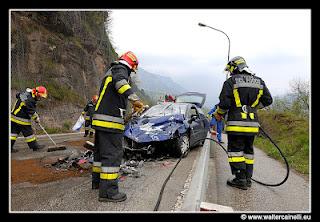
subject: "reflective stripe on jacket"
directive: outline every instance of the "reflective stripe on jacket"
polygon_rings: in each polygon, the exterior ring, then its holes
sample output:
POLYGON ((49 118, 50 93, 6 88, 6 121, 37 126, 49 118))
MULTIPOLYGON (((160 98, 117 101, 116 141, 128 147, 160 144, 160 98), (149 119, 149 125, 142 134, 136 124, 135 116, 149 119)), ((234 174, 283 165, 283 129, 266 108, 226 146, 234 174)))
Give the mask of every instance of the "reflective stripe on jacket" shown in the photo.
POLYGON ((103 79, 100 87, 99 96, 97 103, 95 107, 95 112, 93 116, 92 123, 93 128, 97 130, 101 130, 111 132, 122 133, 125 127, 124 122, 124 117, 128 99, 138 100, 139 98, 133 91, 129 83, 129 76, 131 71, 125 65, 117 63, 113 63, 111 67, 107 72, 105 77, 103 79))
POLYGON ((270 93, 263 80, 256 76, 245 73, 240 74, 235 74, 225 81, 221 92, 219 97, 220 101, 219 103, 217 112, 222 115, 227 114, 227 118, 226 125, 225 129, 227 133, 232 134, 249 134, 253 135, 259 133, 259 124, 258 120, 257 111, 258 106, 263 107, 270 105, 272 102, 272 98, 270 93))
POLYGON ((11 111, 11 116, 10 120, 18 124, 23 125, 31 125, 31 118, 34 119, 38 117, 38 115, 36 111, 36 104, 37 102, 34 96, 31 92, 25 91, 26 92, 18 93, 16 96, 17 99, 11 111))

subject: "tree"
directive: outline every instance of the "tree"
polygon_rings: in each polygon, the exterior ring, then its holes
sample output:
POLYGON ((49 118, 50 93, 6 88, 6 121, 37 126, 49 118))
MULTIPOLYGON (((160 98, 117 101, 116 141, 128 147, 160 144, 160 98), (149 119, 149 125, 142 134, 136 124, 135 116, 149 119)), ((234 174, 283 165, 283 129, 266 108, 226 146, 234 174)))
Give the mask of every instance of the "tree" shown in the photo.
POLYGON ((308 81, 304 81, 300 79, 295 79, 290 82, 291 91, 295 99, 293 102, 292 107, 293 111, 298 113, 301 114, 307 114, 309 111, 309 100, 310 86, 310 82, 308 81))

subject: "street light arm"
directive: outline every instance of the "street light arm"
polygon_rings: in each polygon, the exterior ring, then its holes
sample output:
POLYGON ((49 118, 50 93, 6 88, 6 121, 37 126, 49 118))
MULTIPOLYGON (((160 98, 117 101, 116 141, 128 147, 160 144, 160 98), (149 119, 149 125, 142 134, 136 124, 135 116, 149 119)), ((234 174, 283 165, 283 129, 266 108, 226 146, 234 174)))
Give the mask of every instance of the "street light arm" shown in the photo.
POLYGON ((214 28, 210 26, 206 25, 202 23, 198 23, 198 25, 204 27, 208 27, 215 30, 220 32, 224 34, 228 39, 229 46, 228 47, 228 61, 229 63, 230 48, 230 40, 227 34, 221 30, 214 28))

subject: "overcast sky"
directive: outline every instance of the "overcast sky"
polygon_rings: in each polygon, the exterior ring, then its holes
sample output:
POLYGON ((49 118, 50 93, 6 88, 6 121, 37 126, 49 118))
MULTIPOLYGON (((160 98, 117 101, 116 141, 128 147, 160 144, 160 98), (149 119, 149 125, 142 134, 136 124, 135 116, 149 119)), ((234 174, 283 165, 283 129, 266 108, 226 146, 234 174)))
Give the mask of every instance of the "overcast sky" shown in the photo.
POLYGON ((209 28, 197 26, 199 22, 223 31, 230 37, 230 57, 241 56, 245 58, 250 69, 265 81, 272 95, 280 95, 288 92, 290 81, 297 79, 310 81, 311 73, 311 10, 200 10, 170 10, 166 9, 158 10, 153 9, 129 10, 111 10, 111 39, 116 51, 119 55, 128 50, 134 51, 140 62, 139 66, 149 72, 165 76, 169 76, 175 81, 190 91, 198 91, 207 93, 209 103, 218 103, 218 98, 222 85, 226 78, 222 71, 226 65, 228 53, 228 39, 224 34, 209 28))

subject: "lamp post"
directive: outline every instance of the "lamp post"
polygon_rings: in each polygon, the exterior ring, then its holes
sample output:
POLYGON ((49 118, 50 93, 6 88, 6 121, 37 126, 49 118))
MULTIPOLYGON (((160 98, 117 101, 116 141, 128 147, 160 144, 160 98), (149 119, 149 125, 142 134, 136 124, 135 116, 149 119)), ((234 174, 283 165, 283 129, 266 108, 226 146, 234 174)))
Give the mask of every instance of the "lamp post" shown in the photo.
MULTIPOLYGON (((202 23, 198 23, 199 26, 203 27, 207 27, 220 32, 222 33, 227 37, 229 45, 228 43, 228 59, 227 57, 228 61, 226 62, 229 62, 230 48, 230 40, 227 34, 224 32, 220 30, 204 24, 202 23)), ((228 77, 228 73, 226 76, 226 80, 228 77)))

